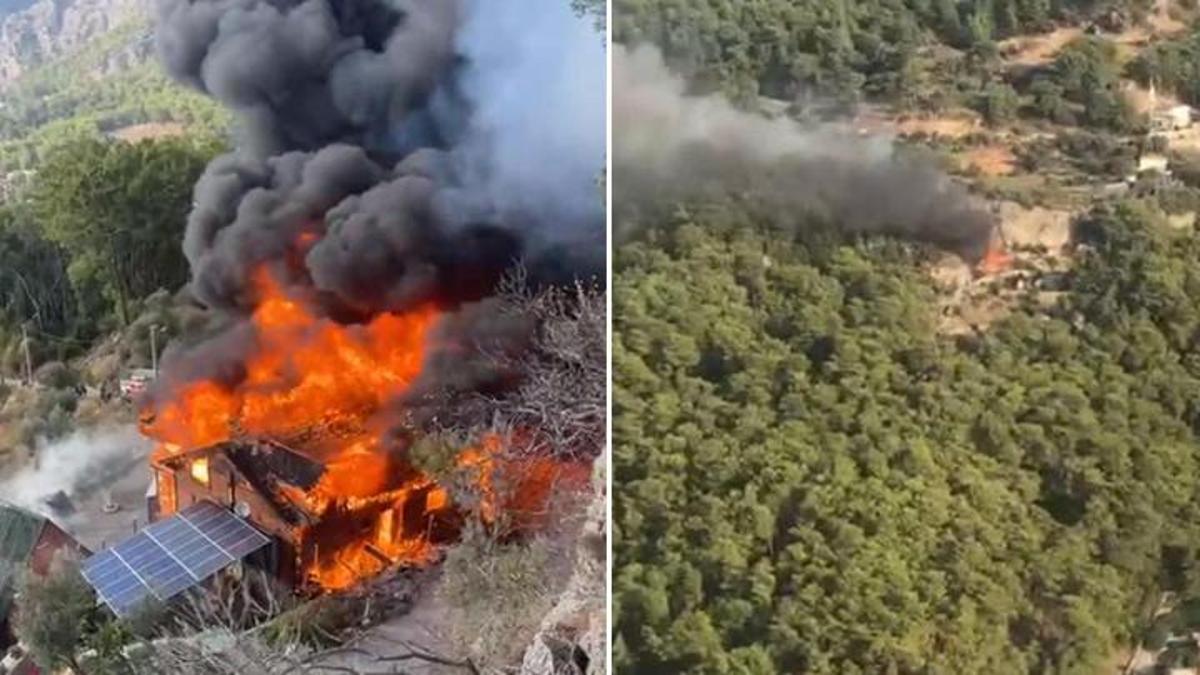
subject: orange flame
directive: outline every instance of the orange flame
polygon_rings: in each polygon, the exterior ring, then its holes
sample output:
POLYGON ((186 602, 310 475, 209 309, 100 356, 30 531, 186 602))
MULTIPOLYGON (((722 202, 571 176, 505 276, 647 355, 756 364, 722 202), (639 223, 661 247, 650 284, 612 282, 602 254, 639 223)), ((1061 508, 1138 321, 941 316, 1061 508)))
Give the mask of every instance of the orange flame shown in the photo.
POLYGON ((143 430, 154 439, 186 449, 208 446, 234 438, 236 428, 248 435, 281 437, 324 422, 364 420, 406 389, 421 371, 427 340, 439 314, 431 305, 403 314, 380 314, 364 325, 346 326, 318 317, 288 295, 264 269, 256 277, 260 301, 251 318, 255 347, 246 364, 246 378, 231 388, 211 379, 188 384, 170 401, 160 405, 143 430))
POLYGON ((502 437, 492 434, 485 437, 478 447, 468 448, 460 453, 456 463, 459 468, 470 472, 473 483, 480 494, 479 515, 483 522, 489 524, 495 523, 499 514, 503 513, 511 519, 510 526, 518 530, 533 529, 542 524, 555 489, 566 488, 570 491, 580 491, 588 484, 590 468, 584 462, 564 462, 545 457, 504 457, 502 437))
POLYGON ((976 275, 981 276, 991 276, 1008 271, 1014 263, 1014 258, 1008 251, 1002 239, 998 236, 994 236, 990 242, 982 258, 976 267, 976 275))
MULTIPOLYGON (((244 361, 245 378, 232 385, 213 380, 192 381, 163 401, 143 421, 143 432, 160 442, 152 462, 242 437, 286 439, 318 433, 302 447, 324 465, 324 474, 309 491, 282 485, 286 497, 316 519, 307 532, 311 546, 304 555, 302 575, 327 591, 346 588, 397 563, 428 564, 438 555, 428 532, 434 513, 444 512, 451 500, 446 490, 411 467, 401 466, 382 449, 380 414, 419 377, 431 336, 441 313, 431 305, 403 314, 379 314, 363 325, 347 326, 322 318, 289 294, 264 268, 255 276, 259 302, 251 316, 252 348, 244 361), (413 521, 413 503, 429 519, 429 526, 413 521)), ((486 523, 495 523, 499 512, 514 513, 513 523, 533 523, 544 508, 557 481, 586 482, 587 469, 544 459, 503 459, 500 437, 490 435, 477 447, 461 451, 456 464, 470 471, 481 496, 479 515, 486 523), (513 493, 498 497, 495 476, 502 474, 513 493)), ((164 470, 162 507, 167 514, 175 509, 174 475, 164 470)), ((207 459, 190 463, 190 476, 208 478, 207 459)))

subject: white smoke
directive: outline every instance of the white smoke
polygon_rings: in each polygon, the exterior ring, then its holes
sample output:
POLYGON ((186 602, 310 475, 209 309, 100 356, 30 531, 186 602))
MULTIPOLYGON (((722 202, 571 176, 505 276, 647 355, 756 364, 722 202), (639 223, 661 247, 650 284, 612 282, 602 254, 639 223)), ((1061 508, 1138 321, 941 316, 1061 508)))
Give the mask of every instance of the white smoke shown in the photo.
MULTIPOLYGON (((597 31, 593 17, 577 15, 565 0, 524 0, 517 2, 470 0, 458 38, 458 48, 470 65, 461 82, 472 105, 471 125, 462 152, 476 185, 494 207, 503 212, 537 214, 543 230, 535 233, 555 243, 578 238, 579 232, 561 232, 566 223, 603 223, 603 199, 596 182, 605 165, 606 135, 606 54, 602 33, 597 31)), ((592 236, 603 236, 602 228, 593 228, 592 236)))
POLYGON ((133 466, 146 463, 152 445, 131 425, 127 426, 76 431, 66 438, 54 441, 39 441, 36 451, 36 461, 0 483, 0 493, 6 501, 46 515, 54 515, 45 500, 59 492, 63 492, 73 500, 83 499, 107 487, 126 475, 133 466))
MULTIPOLYGON (((613 170, 614 204, 618 211, 688 200, 704 194, 741 194, 782 228, 803 227, 814 214, 847 233, 888 233, 941 245, 973 260, 982 254, 993 226, 991 216, 974 201, 965 187, 946 176, 931 162, 900 153, 892 136, 861 136, 845 124, 801 124, 789 118, 772 118, 739 108, 720 95, 690 96, 683 80, 669 71, 658 49, 646 44, 635 48, 613 47, 613 170)), ((617 234, 624 237, 636 235, 639 225, 634 219, 618 218, 617 234)))

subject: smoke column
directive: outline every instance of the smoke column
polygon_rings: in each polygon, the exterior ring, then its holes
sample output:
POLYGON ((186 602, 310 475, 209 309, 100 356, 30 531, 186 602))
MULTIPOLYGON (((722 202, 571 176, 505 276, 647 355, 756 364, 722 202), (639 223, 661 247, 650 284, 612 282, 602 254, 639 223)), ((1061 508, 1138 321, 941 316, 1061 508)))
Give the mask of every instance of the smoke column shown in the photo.
POLYGON ((461 51, 473 65, 462 80, 465 93, 473 103, 473 121, 461 152, 464 164, 488 169, 473 175, 479 182, 473 187, 504 213, 525 214, 537 221, 537 237, 550 242, 581 239, 593 246, 603 246, 603 227, 578 228, 580 224, 602 223, 604 201, 596 180, 606 161, 606 57, 603 40, 589 19, 576 18, 566 0, 525 0, 518 2, 474 0, 459 36, 461 51), (514 34, 523 36, 519 41, 508 38, 514 34))
POLYGON ((138 434, 134 426, 79 431, 56 441, 39 440, 36 448, 37 466, 27 466, 0 484, 0 491, 5 500, 46 515, 53 515, 44 500, 61 491, 73 499, 85 499, 98 490, 109 486, 129 473, 134 466, 143 467, 150 448, 149 442, 138 434))
POLYGON ((231 328, 186 354, 172 353, 165 380, 217 376, 236 379, 238 352, 245 341, 236 322, 256 306, 256 275, 265 270, 327 318, 354 323, 381 312, 403 312, 432 300, 449 309, 489 296, 500 274, 520 260, 535 281, 590 276, 603 271, 604 210, 596 179, 605 164, 605 50, 589 18, 574 15, 567 0, 158 0, 157 48, 170 75, 229 106, 237 121, 237 150, 213 161, 197 185, 184 243, 196 299, 228 318, 231 328))
MULTIPOLYGON (((613 57, 614 97, 613 144, 614 204, 621 208, 691 198, 709 191, 744 193, 783 226, 794 226, 805 215, 818 215, 849 232, 885 232, 927 241, 953 250, 972 260, 984 252, 993 226, 990 215, 973 204, 968 192, 929 164, 896 156, 891 138, 863 138, 836 124, 809 128, 787 119, 773 119, 739 110, 719 96, 688 96, 683 81, 668 71, 658 50, 647 45, 631 49, 615 46, 613 57)), ((618 236, 630 236, 630 231, 617 231, 618 236)))

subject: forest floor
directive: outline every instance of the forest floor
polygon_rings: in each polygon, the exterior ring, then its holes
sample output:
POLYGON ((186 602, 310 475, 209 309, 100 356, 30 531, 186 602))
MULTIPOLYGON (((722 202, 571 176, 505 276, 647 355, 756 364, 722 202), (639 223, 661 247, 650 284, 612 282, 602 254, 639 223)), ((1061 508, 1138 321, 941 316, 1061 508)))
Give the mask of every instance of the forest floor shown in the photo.
POLYGON ((962 153, 959 159, 963 171, 973 171, 985 176, 1004 176, 1013 174, 1016 170, 1017 158, 1010 144, 999 142, 971 148, 962 153))
POLYGON ((1000 41, 997 45, 1000 53, 1009 67, 1020 67, 1024 68, 1041 66, 1050 63, 1065 46, 1084 34, 1083 28, 1076 26, 1058 28, 1051 32, 1040 35, 1015 37, 1000 41))

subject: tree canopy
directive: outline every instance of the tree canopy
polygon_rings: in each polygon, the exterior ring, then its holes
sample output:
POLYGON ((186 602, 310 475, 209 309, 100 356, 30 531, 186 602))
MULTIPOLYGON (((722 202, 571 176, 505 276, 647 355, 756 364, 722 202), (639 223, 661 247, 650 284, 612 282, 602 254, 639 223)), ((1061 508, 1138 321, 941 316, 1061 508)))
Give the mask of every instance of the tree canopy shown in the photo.
POLYGON ((1139 631, 1164 589, 1188 596, 1200 589, 1196 566, 1200 537, 1200 354, 1197 350, 1200 234, 1170 229, 1153 209, 1130 202, 1097 209, 1078 223, 1079 259, 1071 291, 1048 312, 1031 303, 985 333, 955 340, 939 334, 933 292, 911 246, 884 239, 821 245, 767 227, 730 203, 690 205, 616 253, 614 288, 614 657, 622 673, 1096 673, 1139 631))
MULTIPOLYGON (((1100 10, 1103 4, 1090 0, 1051 2, 1044 0, 820 0, 812 2, 709 0, 616 0, 614 7, 614 40, 623 43, 649 42, 661 46, 673 67, 697 80, 699 87, 716 86, 742 98, 761 94, 790 100, 803 86, 824 94, 855 97, 861 94, 903 95, 919 76, 918 49, 939 44, 984 55, 994 52, 994 42, 1005 37, 1050 29, 1054 21, 1100 10)), ((1102 7, 1131 7, 1143 4, 1135 0, 1117 0, 1102 7)))
POLYGON ((130 322, 129 303, 161 288, 178 289, 188 279, 188 268, 180 247, 187 214, 190 210, 193 185, 216 150, 215 144, 181 139, 128 143, 86 139, 67 145, 52 154, 40 169, 31 196, 32 209, 47 239, 57 245, 70 256, 69 275, 81 284, 95 283, 112 302, 123 325, 130 322))

